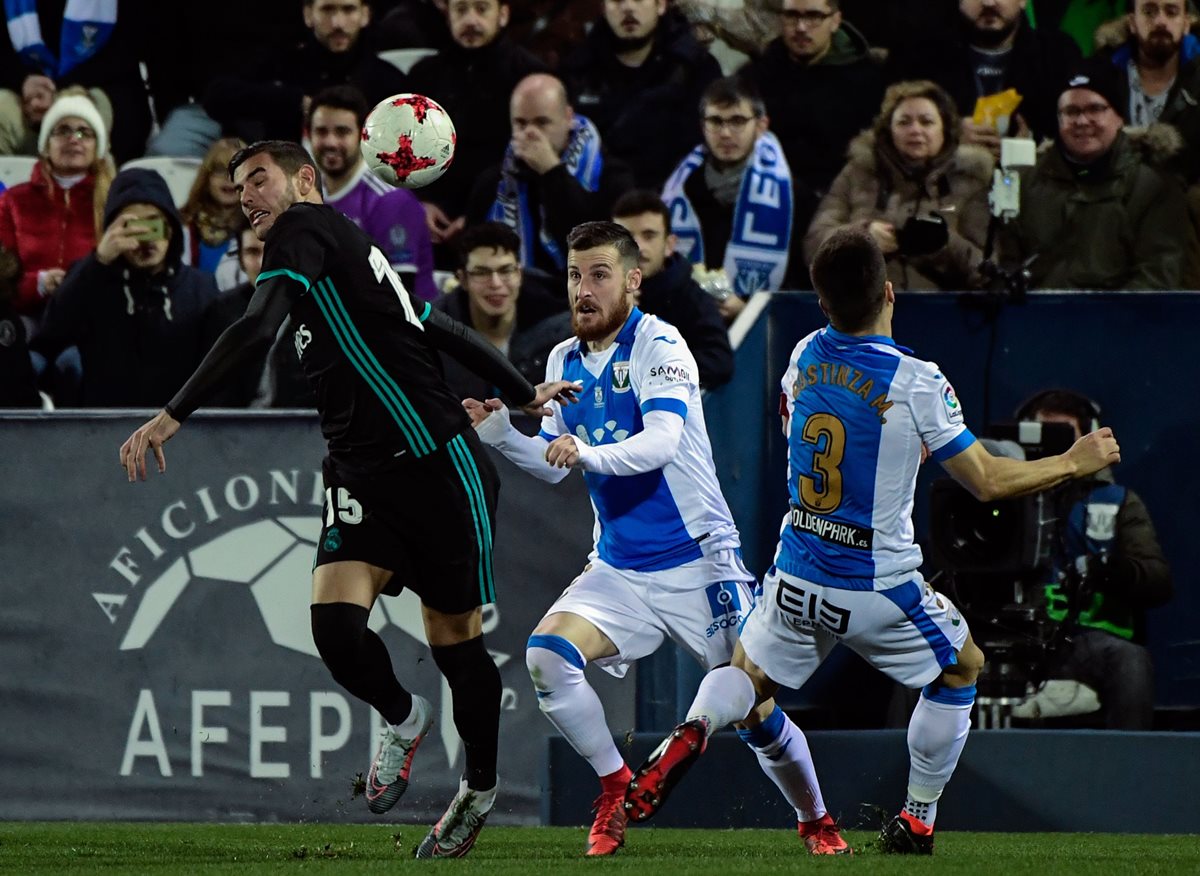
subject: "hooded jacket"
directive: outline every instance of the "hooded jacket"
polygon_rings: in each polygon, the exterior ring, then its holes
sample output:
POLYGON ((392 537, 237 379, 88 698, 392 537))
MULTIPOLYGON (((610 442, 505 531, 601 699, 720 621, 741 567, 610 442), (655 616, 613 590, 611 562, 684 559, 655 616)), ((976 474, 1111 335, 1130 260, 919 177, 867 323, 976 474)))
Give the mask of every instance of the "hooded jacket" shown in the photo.
POLYGON ((992 180, 993 158, 983 147, 961 144, 952 152, 942 154, 918 177, 904 171, 893 150, 880 148, 874 131, 865 131, 851 142, 848 161, 816 211, 804 243, 805 256, 810 261, 820 244, 837 229, 848 226, 866 227, 875 220, 891 223, 898 231, 915 215, 938 213, 947 223, 949 235, 946 245, 929 255, 909 256, 900 251, 887 255, 888 278, 898 290, 933 290, 958 291, 982 285, 979 269, 989 221, 987 193, 992 180))
POLYGON ((203 313, 218 294, 214 278, 182 263, 183 237, 181 220, 165 181, 156 171, 131 168, 118 174, 112 184, 103 214, 106 229, 123 209, 132 204, 152 204, 164 213, 172 230, 163 270, 154 274, 131 267, 123 256, 107 266, 92 253, 75 265, 51 299, 41 333, 31 346, 50 357, 69 345, 79 346, 83 367, 81 403, 89 407, 162 407, 189 376, 207 350, 203 342, 203 313))
POLYGON ((1059 146, 1053 145, 1043 151, 1033 171, 1022 178, 1020 220, 1002 236, 1006 260, 1023 262, 1035 256, 1029 266, 1032 288, 1106 290, 1180 289, 1195 240, 1183 192, 1175 178, 1156 169, 1179 148, 1178 134, 1166 126, 1154 125, 1145 130, 1119 133, 1107 156, 1085 168, 1068 162, 1059 146))

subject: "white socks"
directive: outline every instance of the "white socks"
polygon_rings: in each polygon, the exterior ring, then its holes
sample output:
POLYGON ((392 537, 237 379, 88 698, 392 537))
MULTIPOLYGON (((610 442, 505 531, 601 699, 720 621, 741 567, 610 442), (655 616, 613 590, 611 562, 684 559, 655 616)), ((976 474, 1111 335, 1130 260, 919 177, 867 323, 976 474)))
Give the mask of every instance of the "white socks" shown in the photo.
POLYGON ((956 768, 970 728, 970 715, 975 693, 974 685, 963 688, 931 687, 925 688, 914 710, 909 724, 907 737, 910 754, 910 775, 905 811, 931 828, 934 824, 938 800, 956 768))
POLYGON ((709 723, 709 735, 729 724, 744 720, 754 706, 756 698, 753 683, 746 673, 732 666, 726 666, 710 671, 703 679, 687 715, 688 722, 697 718, 706 718, 709 723))
POLYGON ((826 812, 810 750, 806 738, 800 729, 777 707, 758 727, 738 730, 738 735, 755 753, 763 771, 776 785, 796 811, 798 822, 809 822, 821 818, 826 812))
POLYGON ((586 759, 600 777, 621 770, 625 761, 613 741, 600 699, 585 678, 583 671, 585 662, 579 650, 568 640, 560 636, 536 634, 528 639, 526 661, 538 700, 539 708, 579 754, 586 759))
POLYGON ((409 716, 400 724, 388 724, 390 730, 397 736, 403 739, 411 739, 417 736, 421 731, 427 716, 431 709, 431 704, 424 698, 416 694, 412 694, 412 706, 409 716))

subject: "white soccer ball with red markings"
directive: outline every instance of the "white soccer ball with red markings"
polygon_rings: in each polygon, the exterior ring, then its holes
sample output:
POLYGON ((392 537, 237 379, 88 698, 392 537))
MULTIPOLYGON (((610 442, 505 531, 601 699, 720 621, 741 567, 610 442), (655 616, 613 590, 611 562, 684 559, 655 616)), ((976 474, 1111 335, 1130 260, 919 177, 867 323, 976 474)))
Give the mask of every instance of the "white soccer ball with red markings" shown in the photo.
POLYGON ((366 118, 362 132, 360 148, 367 165, 373 173, 391 185, 419 189, 437 180, 451 164, 455 155, 456 134, 454 125, 449 115, 437 102, 423 95, 407 93, 390 96, 377 104, 366 118))

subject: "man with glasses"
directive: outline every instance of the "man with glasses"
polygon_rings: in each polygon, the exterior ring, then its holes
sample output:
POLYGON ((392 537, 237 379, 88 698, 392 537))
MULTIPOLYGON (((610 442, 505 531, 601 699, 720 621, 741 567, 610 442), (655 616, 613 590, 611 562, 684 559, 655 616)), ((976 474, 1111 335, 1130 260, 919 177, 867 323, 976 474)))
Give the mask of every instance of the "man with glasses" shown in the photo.
POLYGON ((1039 140, 1055 136, 1057 87, 1080 61, 1078 46, 1066 34, 1049 27, 1033 28, 1026 17, 1027 0, 958 0, 958 37, 950 40, 932 33, 895 48, 889 56, 890 81, 930 79, 950 93, 963 120, 962 141, 989 149, 998 158, 1001 136, 1033 136, 1039 140), (1022 97, 1016 112, 998 124, 977 124, 972 120, 977 100, 1012 88, 1022 97))
MULTIPOLYGON (((550 351, 556 344, 572 334, 567 302, 524 273, 519 263, 520 240, 511 228, 499 222, 486 222, 466 229, 457 241, 460 263, 456 275, 460 286, 435 302, 434 307, 477 331, 508 358, 517 369, 534 384, 542 381, 550 351)), ((492 383, 468 369, 451 356, 443 355, 442 361, 446 382, 459 398, 493 398, 500 392, 492 383)))
POLYGON ((769 120, 761 97, 750 81, 728 76, 711 84, 699 103, 704 140, 674 169, 661 194, 669 209, 679 251, 691 264, 724 271, 731 293, 719 302, 725 322, 732 322, 754 292, 807 287, 807 273, 801 249, 805 226, 815 207, 813 195, 804 185, 795 183, 779 140, 768 130, 769 120))
POLYGON ((1022 182, 1020 216, 1014 228, 1008 228, 1003 247, 1012 263, 1028 262, 1033 288, 1123 290, 1180 289, 1186 261, 1196 243, 1180 183, 1154 166, 1156 141, 1143 133, 1123 132, 1117 71, 1106 62, 1091 62, 1063 82, 1058 100, 1058 136, 1054 147, 1043 152, 1032 172, 1022 182))
MULTIPOLYGON (((794 178, 803 182, 818 198, 824 194, 843 165, 848 142, 870 123, 881 102, 885 81, 881 64, 859 32, 842 17, 839 0, 782 0, 778 20, 781 34, 767 45, 762 55, 745 66, 739 73, 754 82, 762 95, 766 110, 772 121, 772 130, 781 142, 794 178)), ((808 216, 795 231, 803 236, 808 216)))

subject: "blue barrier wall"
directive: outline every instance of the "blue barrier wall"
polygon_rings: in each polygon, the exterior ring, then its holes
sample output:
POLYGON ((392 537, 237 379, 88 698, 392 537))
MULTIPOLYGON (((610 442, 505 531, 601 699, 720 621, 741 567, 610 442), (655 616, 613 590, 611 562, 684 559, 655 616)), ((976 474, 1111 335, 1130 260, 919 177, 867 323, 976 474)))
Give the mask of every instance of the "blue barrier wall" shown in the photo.
MULTIPOLYGON (((918 356, 937 361, 954 383, 970 428, 980 435, 989 422, 1010 418, 1018 405, 1037 390, 1053 385, 1079 390, 1100 402, 1121 443, 1123 460, 1114 475, 1144 498, 1175 576, 1175 600, 1148 615, 1148 637, 1157 670, 1155 699, 1160 706, 1200 706, 1200 594, 1191 584, 1191 572, 1200 562, 1200 501, 1200 472, 1190 459, 1200 427, 1195 388, 1183 366, 1191 328, 1200 323, 1200 295, 1189 293, 1130 294, 1114 293, 1034 293, 1021 305, 990 298, 948 294, 909 294, 898 298, 893 335, 918 356)), ((706 417, 721 480, 739 526, 750 568, 761 575, 769 565, 786 502, 784 483, 786 454, 777 414, 778 384, 795 341, 825 323, 811 292, 773 295, 765 317, 753 327, 739 351, 734 382, 707 395, 706 417)), ((928 536, 927 501, 930 481, 944 473, 937 466, 927 466, 920 479, 915 514, 919 541, 928 536)))

